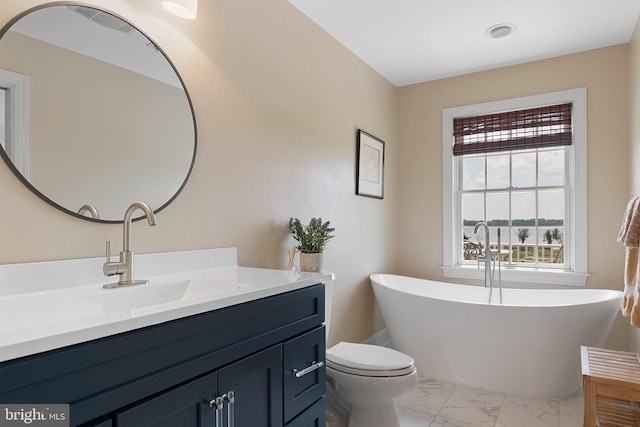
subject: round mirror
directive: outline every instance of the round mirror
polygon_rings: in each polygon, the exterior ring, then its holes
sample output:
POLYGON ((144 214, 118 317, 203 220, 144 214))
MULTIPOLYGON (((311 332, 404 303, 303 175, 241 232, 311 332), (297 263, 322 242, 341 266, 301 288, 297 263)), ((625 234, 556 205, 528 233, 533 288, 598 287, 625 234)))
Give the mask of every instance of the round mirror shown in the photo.
POLYGON ((128 206, 135 201, 144 201, 157 213, 179 195, 190 174, 196 152, 196 128, 192 105, 181 79, 170 62, 156 44, 126 21, 109 13, 91 7, 57 4, 29 11, 10 22, 0 33, 0 154, 13 171, 30 189, 44 200, 70 214, 95 221, 120 222, 128 206))

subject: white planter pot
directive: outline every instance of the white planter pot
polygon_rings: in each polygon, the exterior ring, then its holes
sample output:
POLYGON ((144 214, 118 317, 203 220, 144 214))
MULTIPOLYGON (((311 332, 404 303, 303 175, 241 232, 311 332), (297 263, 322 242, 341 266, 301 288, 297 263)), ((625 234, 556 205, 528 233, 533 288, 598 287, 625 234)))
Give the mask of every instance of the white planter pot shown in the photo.
POLYGON ((304 272, 321 272, 323 267, 323 253, 308 253, 300 252, 300 270, 304 272))

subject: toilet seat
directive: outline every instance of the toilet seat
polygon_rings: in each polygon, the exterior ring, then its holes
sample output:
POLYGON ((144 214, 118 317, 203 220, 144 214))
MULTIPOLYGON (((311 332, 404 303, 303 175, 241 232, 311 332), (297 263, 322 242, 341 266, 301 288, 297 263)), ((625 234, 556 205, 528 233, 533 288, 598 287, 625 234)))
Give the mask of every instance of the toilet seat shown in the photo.
POLYGON ((326 351, 326 355, 327 367, 346 373, 355 375, 373 377, 391 377, 408 375, 415 372, 414 361, 410 356, 389 348, 373 345, 343 342, 341 342, 326 351))

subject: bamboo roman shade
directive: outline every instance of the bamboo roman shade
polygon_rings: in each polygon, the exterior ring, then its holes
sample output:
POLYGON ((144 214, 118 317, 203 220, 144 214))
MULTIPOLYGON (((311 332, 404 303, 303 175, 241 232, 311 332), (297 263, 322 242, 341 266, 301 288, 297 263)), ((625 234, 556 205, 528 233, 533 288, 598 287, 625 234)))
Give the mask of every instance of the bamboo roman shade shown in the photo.
POLYGON ((456 155, 536 148, 567 145, 571 145, 573 140, 572 129, 572 103, 556 105, 470 117, 454 118, 454 137, 453 154, 456 155))

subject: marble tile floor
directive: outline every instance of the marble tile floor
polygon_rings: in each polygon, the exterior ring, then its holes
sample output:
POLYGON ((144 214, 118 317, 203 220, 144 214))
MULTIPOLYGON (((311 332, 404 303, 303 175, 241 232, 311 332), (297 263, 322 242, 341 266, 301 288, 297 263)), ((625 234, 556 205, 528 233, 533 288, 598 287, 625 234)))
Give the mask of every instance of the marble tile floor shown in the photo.
POLYGON ((583 419, 583 397, 581 393, 577 396, 569 399, 553 400, 524 397, 491 392, 443 382, 421 376, 415 389, 395 402, 402 427, 581 427, 583 419))

